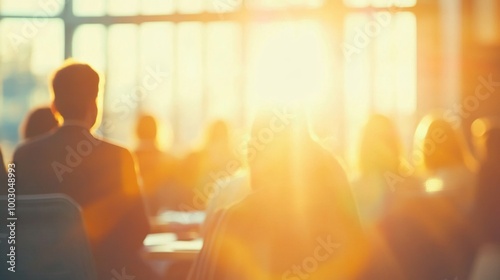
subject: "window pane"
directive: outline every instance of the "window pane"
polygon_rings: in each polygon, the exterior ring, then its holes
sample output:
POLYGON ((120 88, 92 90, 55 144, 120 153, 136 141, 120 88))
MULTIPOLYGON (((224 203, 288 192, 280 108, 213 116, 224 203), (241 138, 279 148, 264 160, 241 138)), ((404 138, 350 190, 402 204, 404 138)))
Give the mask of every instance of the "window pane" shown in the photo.
POLYGON ((73 0, 73 11, 75 15, 80 16, 101 16, 106 14, 106 0, 73 0))
POLYGON ((231 120, 236 120, 240 119, 241 105, 241 75, 240 71, 241 59, 241 32, 239 24, 233 23, 212 23, 207 26, 207 84, 208 96, 208 118, 211 119, 221 118, 231 120))
POLYGON ((329 57, 329 51, 326 46, 325 37, 320 24, 314 21, 298 21, 296 22, 279 22, 255 23, 251 25, 249 36, 248 73, 248 102, 253 108, 261 106, 269 102, 294 101, 304 104, 309 104, 326 91, 329 84, 331 73, 328 66, 331 62, 325 58, 329 57))
POLYGON ((377 7, 411 7, 416 5, 417 0, 344 0, 345 5, 352 7, 366 7, 370 6, 377 7))
POLYGON ((230 12, 238 10, 243 4, 243 0, 205 0, 205 4, 207 11, 213 12, 222 13, 230 12))
POLYGON ((373 44, 374 76, 374 111, 391 113, 408 116, 413 114, 416 109, 416 21, 413 13, 398 13, 393 16, 391 24, 385 32, 381 32, 374 40, 373 44))
POLYGON ((397 106, 398 114, 406 116, 410 116, 414 114, 416 110, 416 104, 417 72, 417 51, 416 18, 414 14, 406 12, 404 13, 397 13, 394 17, 394 22, 392 28, 393 35, 391 47, 394 51, 394 69, 397 69, 397 75, 394 81, 397 95, 397 106))
MULTIPOLYGON (((175 25, 171 23, 149 23, 141 25, 140 33, 140 66, 139 85, 144 89, 147 94, 141 104, 141 111, 154 115, 158 119, 160 124, 167 124, 171 126, 174 103, 173 105, 173 87, 174 47, 174 38, 175 25)), ((166 141, 171 139, 165 139, 166 137, 160 129, 160 144, 166 144, 166 141)))
POLYGON ((203 93, 204 83, 203 70, 203 50, 204 46, 203 37, 204 26, 200 23, 182 23, 178 25, 177 58, 178 64, 177 68, 178 78, 178 84, 176 104, 177 122, 179 125, 176 136, 177 140, 176 142, 184 148, 188 148, 193 144, 193 140, 200 136, 199 134, 202 130, 204 118, 205 101, 203 93))
POLYGON ((29 110, 35 106, 48 105, 50 100, 50 95, 48 89, 48 75, 63 62, 64 54, 63 48, 64 36, 62 20, 54 19, 47 20, 45 27, 39 30, 29 38, 15 36, 22 36, 22 30, 28 19, 5 19, 0 22, 0 44, 1 70, 0 77, 2 77, 0 100, 0 132, 0 141, 9 158, 10 153, 19 140, 19 125, 29 110), (20 39, 19 44, 15 43, 15 38, 20 39))
POLYGON ((132 135, 132 131, 138 106, 142 99, 144 92, 137 85, 138 48, 137 39, 137 26, 130 24, 119 24, 109 27, 108 48, 108 62, 106 82, 106 89, 104 99, 105 110, 104 115, 106 136, 123 144, 130 146, 133 140, 132 135))
POLYGON ((139 0, 108 0, 108 14, 111 15, 137 15, 139 12, 140 7, 140 3, 139 0))
POLYGON ((371 81, 372 63, 370 59, 369 51, 358 44, 356 39, 361 35, 356 36, 360 27, 364 26, 370 19, 368 15, 359 13, 361 14, 351 14, 346 17, 345 24, 346 27, 345 34, 344 48, 355 48, 356 52, 352 53, 348 52, 344 49, 345 63, 345 101, 346 115, 345 120, 346 124, 345 139, 345 143, 353 143, 347 145, 346 155, 348 162, 353 163, 355 160, 355 154, 359 140, 359 131, 369 116, 371 108, 372 97, 370 93, 371 81))
MULTIPOLYGON (((325 0, 249 0, 245 2, 250 8, 259 9, 274 9, 291 8, 318 7, 322 6, 325 0)), ((232 1, 230 0, 218 0, 221 1, 232 1)), ((233 2, 236 0, 232 0, 233 2)))
POLYGON ((76 31, 73 40, 73 57, 77 60, 88 63, 101 73, 105 73, 106 63, 106 44, 107 39, 106 28, 102 25, 96 24, 81 25, 76 31), (92 41, 92 45, 88 43, 92 41))
MULTIPOLYGON (((200 13, 204 11, 205 9, 205 5, 204 0, 177 0, 177 12, 182 13, 200 13)), ((213 0, 216 1, 225 1, 227 0, 213 0)), ((232 1, 233 0, 229 0, 227 1, 232 1)))
POLYGON ((172 120, 174 112, 174 107, 173 100, 174 92, 173 81, 174 77, 173 73, 174 65, 175 25, 171 23, 147 23, 141 25, 140 34, 140 54, 139 59, 140 63, 139 70, 139 85, 146 91, 146 96, 141 103, 141 111, 152 115, 156 117, 158 121, 158 146, 165 148, 171 148, 172 142, 172 120))
POLYGON ((60 19, 52 19, 47 22, 46 28, 40 29, 38 36, 32 40, 30 69, 35 75, 44 76, 51 72, 56 68, 59 67, 64 57, 64 49, 63 38, 64 34, 63 23, 60 19))
POLYGON ((41 17, 52 16, 59 14, 62 10, 64 6, 64 0, 5 0, 0 0, 0 10, 1 14, 6 15, 21 15, 41 17))
POLYGON ((142 5, 142 14, 170 14, 174 13, 175 9, 174 5, 174 1, 170 0, 143 0, 141 1, 142 5))
MULTIPOLYGON (((371 14, 349 14, 345 22, 346 30, 343 48, 346 61, 345 69, 346 122, 348 129, 346 143, 359 143, 359 131, 370 113, 381 113, 393 117, 401 126, 405 137, 411 134, 410 127, 404 124, 412 123, 416 107, 416 22, 414 14, 407 12, 392 14, 385 12, 371 14)), ((349 147, 348 155, 349 161, 354 162, 356 147, 349 147)))

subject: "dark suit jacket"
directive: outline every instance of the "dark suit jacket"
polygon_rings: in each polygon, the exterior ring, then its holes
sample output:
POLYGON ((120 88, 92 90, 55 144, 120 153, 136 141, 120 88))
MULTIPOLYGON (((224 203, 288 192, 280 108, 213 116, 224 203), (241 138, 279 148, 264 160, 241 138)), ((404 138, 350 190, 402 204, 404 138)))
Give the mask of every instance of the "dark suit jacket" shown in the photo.
POLYGON ((15 151, 14 160, 16 166, 18 195, 30 194, 62 193, 71 197, 81 206, 100 279, 112 279, 112 269, 120 272, 123 267, 127 267, 127 273, 140 277, 141 273, 137 265, 139 259, 138 250, 142 247, 142 243, 149 230, 149 226, 136 176, 135 166, 130 152, 123 148, 95 138, 85 128, 77 126, 64 126, 42 137, 22 145, 15 151), (129 272, 136 268, 137 272, 129 272))

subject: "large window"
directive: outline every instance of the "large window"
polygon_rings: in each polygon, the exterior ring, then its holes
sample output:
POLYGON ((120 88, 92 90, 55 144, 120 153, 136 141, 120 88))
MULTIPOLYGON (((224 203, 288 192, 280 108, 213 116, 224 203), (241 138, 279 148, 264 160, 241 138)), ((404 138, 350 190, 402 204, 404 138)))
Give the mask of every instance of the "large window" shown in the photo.
POLYGON ((309 107, 314 130, 326 146, 353 161, 360 128, 370 113, 380 112, 394 117, 402 123, 414 120, 417 103, 417 23, 416 0, 354 0, 334 1, 312 0, 109 0, 30 0, 26 1, 0 0, 0 30, 2 87, 0 121, 0 143, 11 148, 18 143, 17 126, 30 107, 48 103, 47 75, 67 57, 88 62, 105 75, 103 124, 100 133, 129 147, 133 146, 133 125, 138 112, 151 112, 174 132, 173 147, 178 152, 183 152, 195 143, 209 121, 219 118, 227 119, 235 129, 247 128, 254 110, 271 99, 295 99, 309 107))

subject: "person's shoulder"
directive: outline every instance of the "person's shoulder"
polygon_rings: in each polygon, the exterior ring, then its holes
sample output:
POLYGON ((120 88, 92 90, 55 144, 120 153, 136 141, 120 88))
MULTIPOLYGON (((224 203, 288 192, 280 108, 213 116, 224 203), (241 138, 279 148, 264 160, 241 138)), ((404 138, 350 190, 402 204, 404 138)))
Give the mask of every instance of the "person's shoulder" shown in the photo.
POLYGON ((130 156, 131 158, 132 154, 128 149, 121 145, 116 143, 111 140, 98 137, 94 136, 94 145, 99 147, 104 150, 118 154, 129 156, 130 156))
POLYGON ((118 144, 108 140, 96 138, 97 141, 99 141, 102 147, 102 148, 110 150, 121 153, 131 153, 129 150, 122 146, 118 144))
POLYGON ((244 221, 248 222, 248 218, 253 217, 256 211, 259 211, 259 206, 262 202, 262 198, 258 192, 252 192, 247 195, 242 199, 225 207, 224 212, 228 220, 232 220, 235 222, 244 221))
POLYGON ((46 134, 27 141, 23 142, 15 149, 14 156, 14 161, 18 158, 23 156, 30 155, 32 156, 37 154, 33 152, 35 151, 39 151, 47 146, 50 146, 51 140, 54 136, 53 137, 54 133, 48 133, 46 134))
POLYGON ((318 145, 316 148, 316 154, 318 158, 319 162, 317 163, 321 164, 323 172, 327 172, 330 176, 336 180, 348 181, 347 174, 346 170, 347 170, 345 162, 342 159, 326 149, 318 145))

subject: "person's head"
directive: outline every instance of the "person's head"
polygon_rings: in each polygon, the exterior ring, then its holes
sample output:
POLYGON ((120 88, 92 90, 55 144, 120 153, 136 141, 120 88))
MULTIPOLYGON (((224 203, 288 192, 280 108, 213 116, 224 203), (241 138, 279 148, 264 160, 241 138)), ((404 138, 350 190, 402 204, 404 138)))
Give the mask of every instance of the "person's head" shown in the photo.
POLYGON ((157 124, 156 120, 153 116, 149 115, 141 115, 138 120, 136 127, 136 132, 137 138, 141 141, 155 141, 157 137, 157 124))
POLYGON ((228 125, 225 121, 221 120, 216 120, 208 126, 206 137, 206 145, 221 145, 225 146, 228 145, 229 141, 229 129, 228 125))
POLYGON ((64 121, 77 121, 85 123, 90 129, 95 123, 98 115, 97 100, 99 89, 99 76, 95 70, 87 64, 78 63, 68 59, 53 75, 51 79, 51 89, 53 96, 53 111, 62 117, 64 121))
POLYGON ((287 120, 281 120, 279 114, 282 108, 277 108, 263 110, 258 113, 254 121, 251 131, 250 140, 248 144, 248 152, 247 156, 250 169, 251 179, 253 188, 257 188, 264 184, 269 184, 273 182, 280 183, 284 185, 290 184, 292 179, 302 171, 301 167, 307 164, 304 156, 311 145, 312 140, 310 136, 305 117, 297 112, 292 112, 293 119, 287 120))
POLYGON ((489 118, 481 118, 474 121, 471 127, 472 133, 476 147, 479 152, 479 157, 484 160, 492 160, 497 162, 500 161, 500 123, 497 119, 489 118))
POLYGON ((495 127, 488 131, 485 136, 486 138, 485 144, 486 152, 486 157, 489 161, 490 160, 497 162, 500 162, 500 129, 499 127, 495 127))
POLYGON ((401 144, 399 135, 395 126, 390 119, 382 115, 377 114, 370 117, 363 129, 359 153, 359 167, 362 175, 383 173, 388 171, 395 172, 400 165, 402 157, 401 144))
POLYGON ((422 171, 435 171, 444 168, 462 165, 471 168, 471 161, 463 135, 458 131, 453 128, 451 124, 439 116, 433 115, 428 115, 422 119, 417 128, 415 135, 413 157, 417 160, 416 164, 422 171))
POLYGON ((24 122, 21 131, 21 137, 25 140, 29 140, 49 132, 58 127, 58 122, 49 107, 42 107, 33 110, 29 113, 24 122))

